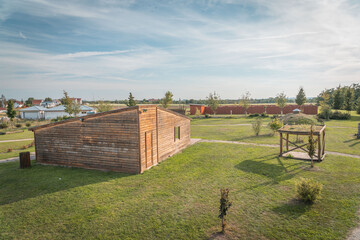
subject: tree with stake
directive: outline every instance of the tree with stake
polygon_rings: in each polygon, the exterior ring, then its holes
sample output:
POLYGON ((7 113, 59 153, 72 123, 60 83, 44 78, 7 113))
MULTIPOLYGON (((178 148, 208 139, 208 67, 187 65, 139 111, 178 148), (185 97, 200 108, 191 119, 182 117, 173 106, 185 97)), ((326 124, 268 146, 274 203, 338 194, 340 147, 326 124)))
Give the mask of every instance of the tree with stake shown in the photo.
POLYGON ((300 106, 300 109, 306 102, 306 97, 303 87, 300 87, 300 88, 295 100, 296 104, 300 106))
POLYGON ((133 96, 131 92, 129 94, 128 100, 126 105, 129 107, 134 106, 136 106, 136 103, 133 96))
POLYGON ((244 93, 239 101, 239 104, 244 107, 245 111, 245 116, 247 116, 247 111, 249 107, 250 103, 250 97, 251 95, 249 91, 248 91, 244 93))
POLYGON ((161 100, 162 107, 167 108, 169 107, 173 100, 172 101, 173 94, 169 91, 168 90, 165 94, 165 97, 162 99, 161 100))
POLYGON ((11 99, 10 101, 8 101, 7 111, 6 113, 8 117, 9 117, 12 122, 15 117, 16 115, 16 110, 14 108, 14 103, 11 99))
POLYGON ((312 168, 314 167, 313 158, 314 154, 315 156, 316 148, 316 140, 314 139, 313 132, 313 125, 311 125, 309 138, 308 139, 307 150, 308 148, 308 154, 311 159, 311 166, 312 168))
POLYGON ((69 96, 68 97, 68 93, 64 90, 63 89, 64 95, 64 96, 61 101, 65 107, 65 112, 69 114, 70 115, 74 114, 73 113, 73 103, 69 96))
POLYGON ((215 116, 216 112, 216 111, 219 105, 219 102, 220 96, 216 94, 215 90, 214 93, 210 93, 208 97, 207 98, 208 104, 210 108, 211 108, 214 113, 215 116))
POLYGON ((229 190, 227 189, 220 189, 221 194, 220 203, 219 216, 217 216, 221 219, 222 229, 222 233, 224 233, 225 232, 226 220, 225 218, 227 214, 227 212, 231 205, 231 203, 228 198, 229 190))
POLYGON ((279 95, 278 93, 275 99, 276 100, 276 104, 280 107, 281 111, 281 115, 283 114, 283 110, 286 105, 287 100, 287 96, 283 93, 279 93, 279 95))

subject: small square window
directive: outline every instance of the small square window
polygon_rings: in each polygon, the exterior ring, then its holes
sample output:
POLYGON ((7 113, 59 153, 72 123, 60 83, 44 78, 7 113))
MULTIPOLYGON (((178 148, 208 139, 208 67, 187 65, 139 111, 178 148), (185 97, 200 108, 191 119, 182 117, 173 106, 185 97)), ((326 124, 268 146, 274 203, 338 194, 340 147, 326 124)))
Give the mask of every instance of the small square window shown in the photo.
POLYGON ((174 141, 177 141, 175 140, 180 139, 180 127, 174 127, 174 141))

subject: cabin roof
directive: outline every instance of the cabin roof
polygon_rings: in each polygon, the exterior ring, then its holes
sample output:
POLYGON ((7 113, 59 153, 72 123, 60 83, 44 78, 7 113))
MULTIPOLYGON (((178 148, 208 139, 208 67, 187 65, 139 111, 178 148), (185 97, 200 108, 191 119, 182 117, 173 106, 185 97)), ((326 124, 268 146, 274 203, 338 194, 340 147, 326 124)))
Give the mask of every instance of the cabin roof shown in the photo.
MULTIPOLYGON (((133 110, 137 110, 145 108, 155 107, 157 106, 155 105, 139 105, 137 106, 129 107, 98 113, 84 116, 75 118, 73 118, 57 122, 50 123, 29 128, 29 130, 34 131, 41 129, 55 126, 67 123, 74 122, 79 120, 83 120, 93 118, 101 117, 112 114, 117 113, 129 111, 133 110)), ((160 107, 156 107, 158 108, 162 110, 173 114, 187 119, 192 121, 192 119, 179 113, 160 107)))

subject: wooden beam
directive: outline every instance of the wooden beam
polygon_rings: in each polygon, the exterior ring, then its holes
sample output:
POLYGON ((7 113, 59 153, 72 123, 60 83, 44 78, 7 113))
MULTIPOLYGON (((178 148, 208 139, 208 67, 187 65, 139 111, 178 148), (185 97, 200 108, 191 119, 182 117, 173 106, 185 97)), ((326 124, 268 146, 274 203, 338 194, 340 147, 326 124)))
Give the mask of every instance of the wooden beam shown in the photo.
POLYGON ((283 143, 282 139, 283 140, 282 134, 280 131, 280 152, 279 156, 282 156, 282 151, 283 143))
POLYGON ((288 152, 289 148, 289 143, 288 145, 289 141, 289 133, 287 133, 286 138, 286 149, 288 152))

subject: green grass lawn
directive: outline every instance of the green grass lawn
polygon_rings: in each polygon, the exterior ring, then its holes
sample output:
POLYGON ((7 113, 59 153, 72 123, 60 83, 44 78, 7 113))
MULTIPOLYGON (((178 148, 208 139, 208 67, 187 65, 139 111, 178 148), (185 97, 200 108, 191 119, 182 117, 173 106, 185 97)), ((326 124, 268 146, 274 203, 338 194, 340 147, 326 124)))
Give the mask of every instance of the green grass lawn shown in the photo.
POLYGON ((31 169, 19 169, 16 162, 0 164, 0 239, 173 239, 205 239, 213 237, 220 229, 220 221, 217 217, 219 204, 220 188, 229 188, 232 205, 228 214, 228 238, 236 239, 344 239, 351 228, 355 227, 358 220, 356 213, 360 202, 360 163, 358 159, 329 156, 321 163, 317 163, 315 170, 309 170, 309 162, 281 158, 277 157, 277 149, 245 146, 229 144, 199 143, 170 158, 164 162, 142 174, 136 175, 61 167, 43 166, 34 163, 31 169), (312 178, 324 184, 322 198, 313 205, 305 205, 295 199, 294 182, 301 177, 312 178))
POLYGON ((9 148, 10 149, 15 150, 20 149, 24 146, 29 144, 34 141, 30 140, 28 141, 13 142, 1 143, 0 144, 0 154, 3 153, 7 152, 9 148))
POLYGON ((34 137, 34 133, 31 131, 27 131, 29 130, 25 129, 24 132, 18 133, 9 134, 5 135, 0 135, 0 141, 10 140, 23 139, 27 139, 32 138, 34 137))
MULTIPOLYGON (((273 135, 271 130, 267 126, 263 126, 259 136, 255 136, 251 125, 235 125, 238 124, 250 124, 255 121, 255 119, 247 118, 226 118, 194 119, 191 123, 191 137, 196 138, 220 140, 235 141, 266 144, 279 144, 279 135, 277 134, 273 135)), ((326 131, 326 151, 332 151, 360 155, 360 139, 356 139, 354 135, 357 131, 357 125, 360 121, 356 121, 359 116, 353 116, 351 120, 332 120, 324 122, 327 126, 326 131)), ((268 124, 270 120, 266 118, 262 120, 264 125, 268 124)), ((306 141, 306 137, 302 137, 306 141)))

